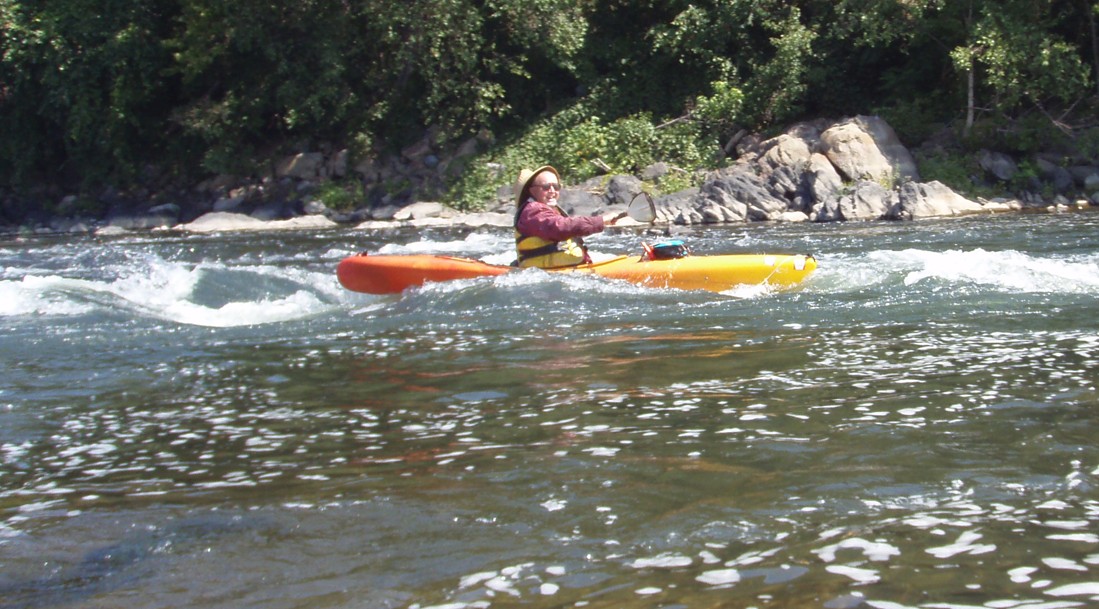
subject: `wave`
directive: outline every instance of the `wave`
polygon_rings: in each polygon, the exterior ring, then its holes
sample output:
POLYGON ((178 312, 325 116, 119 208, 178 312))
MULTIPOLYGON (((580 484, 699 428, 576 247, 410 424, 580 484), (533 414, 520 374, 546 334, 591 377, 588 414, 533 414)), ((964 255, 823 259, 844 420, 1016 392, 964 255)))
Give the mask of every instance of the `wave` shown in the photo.
POLYGON ((101 269, 100 274, 115 275, 107 278, 77 278, 56 274, 27 274, 20 279, 0 280, 0 316, 46 316, 69 317, 101 313, 124 312, 128 315, 188 325, 211 327, 234 327, 291 321, 325 313, 339 307, 346 297, 329 273, 267 265, 239 267, 207 262, 191 265, 166 261, 156 256, 150 255, 130 261, 138 263, 125 268, 101 269))
MULTIPOLYGON (((39 316, 69 318, 93 315, 120 315, 192 326, 231 327, 289 322, 339 311, 359 314, 378 311, 379 302, 392 304, 393 299, 347 292, 337 283, 333 270, 336 262, 352 251, 345 245, 323 242, 305 247, 219 249, 220 241, 203 241, 198 249, 189 242, 156 244, 171 250, 159 253, 118 248, 44 249, 31 259, 12 249, 0 262, 0 318, 39 316), (201 260, 176 261, 177 255, 203 255, 201 260)), ((908 247, 861 252, 851 249, 822 254, 818 271, 795 291, 825 297, 866 292, 930 291, 948 293, 953 289, 1006 294, 1053 294, 1090 295, 1099 292, 1099 255, 1092 253, 1028 253, 1015 250, 957 249, 934 250, 908 247)), ((486 305, 528 301, 532 292, 542 299, 558 299, 574 307, 591 298, 607 303, 635 298, 651 301, 712 301, 714 296, 688 297, 682 292, 654 290, 614 281, 531 271, 507 274, 497 278, 425 286, 419 291, 438 301, 432 311, 450 305, 462 310, 468 300, 486 305)), ((428 236, 407 244, 378 244, 378 253, 399 254, 426 252, 479 258, 491 263, 508 264, 513 256, 509 235, 500 232, 474 233, 451 239, 428 236)), ((725 293, 735 300, 757 300, 771 293, 755 285, 725 293)), ((600 244, 604 250, 616 250, 637 237, 624 235, 600 244)), ((712 250, 728 250, 729 238, 708 245, 712 250)))
POLYGON ((495 255, 502 250, 506 251, 508 256, 515 257, 509 248, 513 245, 501 234, 472 233, 459 240, 439 241, 428 239, 402 244, 385 244, 378 250, 377 254, 422 254, 459 255, 473 257, 483 255, 495 255))
POLYGON ((1094 255, 1068 256, 1040 256, 1014 250, 992 251, 979 249, 932 251, 919 249, 877 250, 863 254, 829 257, 821 261, 821 267, 810 281, 810 286, 829 291, 847 291, 894 284, 908 288, 923 286, 934 288, 946 286, 973 286, 999 292, 1023 294, 1057 293, 1072 294, 1091 294, 1099 292, 1099 257, 1094 255))

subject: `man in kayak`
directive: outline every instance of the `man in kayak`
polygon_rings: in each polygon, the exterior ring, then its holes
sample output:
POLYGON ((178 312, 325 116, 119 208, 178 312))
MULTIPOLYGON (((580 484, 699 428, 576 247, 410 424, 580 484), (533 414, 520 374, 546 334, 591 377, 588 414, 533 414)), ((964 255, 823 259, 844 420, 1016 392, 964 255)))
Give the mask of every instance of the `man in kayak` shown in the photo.
POLYGON ((612 225, 624 215, 611 212, 601 216, 587 216, 569 217, 558 205, 561 186, 558 171, 549 165, 532 170, 524 169, 520 172, 516 187, 517 196, 516 201, 515 232, 518 267, 558 268, 592 262, 581 237, 602 232, 607 225, 612 225))

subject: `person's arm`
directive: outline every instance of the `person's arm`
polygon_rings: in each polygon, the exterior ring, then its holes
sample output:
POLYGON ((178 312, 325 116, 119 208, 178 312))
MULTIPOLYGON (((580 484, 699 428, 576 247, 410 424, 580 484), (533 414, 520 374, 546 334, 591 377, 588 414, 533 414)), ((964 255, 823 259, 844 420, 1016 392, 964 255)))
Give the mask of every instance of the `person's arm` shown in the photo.
POLYGON ((622 219, 628 216, 628 212, 622 211, 624 212, 610 212, 603 214, 602 218, 605 226, 610 225, 616 224, 618 220, 622 219))
POLYGON ((581 216, 571 217, 565 216, 548 206, 532 202, 526 206, 520 216, 517 226, 521 233, 538 237, 551 241, 562 241, 569 238, 586 236, 604 231, 605 225, 604 218, 600 216, 581 216))

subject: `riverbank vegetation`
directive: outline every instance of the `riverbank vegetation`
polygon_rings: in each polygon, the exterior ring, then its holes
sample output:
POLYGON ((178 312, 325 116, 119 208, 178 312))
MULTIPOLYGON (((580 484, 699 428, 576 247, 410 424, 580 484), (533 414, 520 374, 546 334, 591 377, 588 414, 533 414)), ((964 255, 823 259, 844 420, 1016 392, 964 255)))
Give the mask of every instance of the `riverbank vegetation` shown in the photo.
POLYGON ((103 190, 152 192, 218 175, 266 176, 275 158, 321 147, 349 150, 352 160, 394 157, 429 131, 441 157, 452 158, 462 143, 479 143, 424 193, 468 209, 484 203, 519 165, 555 164, 576 181, 601 171, 634 172, 657 160, 679 167, 685 185, 692 170, 721 164, 738 132, 760 132, 811 117, 880 114, 911 147, 946 128, 957 137, 926 156, 930 177, 956 182, 970 179, 959 156, 982 147, 1023 154, 1048 150, 1099 158, 1099 3, 1095 0, 734 0, 691 2, 684 0, 300 0, 296 2, 187 0, 0 0, 0 187, 34 206, 50 206, 58 194, 80 191, 92 207, 103 190))

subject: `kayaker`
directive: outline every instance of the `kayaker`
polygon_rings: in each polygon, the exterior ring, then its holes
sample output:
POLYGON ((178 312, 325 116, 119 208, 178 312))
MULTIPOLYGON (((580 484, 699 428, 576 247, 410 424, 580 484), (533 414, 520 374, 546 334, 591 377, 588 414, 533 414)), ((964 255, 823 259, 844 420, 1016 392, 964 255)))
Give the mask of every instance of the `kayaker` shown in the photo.
POLYGON ((547 165, 534 170, 524 169, 520 172, 516 186, 517 197, 516 202, 517 209, 514 223, 518 266, 523 267, 556 268, 592 262, 581 237, 602 232, 607 225, 612 225, 625 214, 608 213, 601 216, 584 216, 570 217, 558 205, 561 188, 560 178, 556 169, 547 165))

